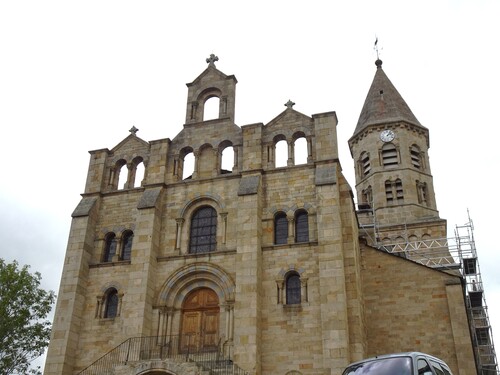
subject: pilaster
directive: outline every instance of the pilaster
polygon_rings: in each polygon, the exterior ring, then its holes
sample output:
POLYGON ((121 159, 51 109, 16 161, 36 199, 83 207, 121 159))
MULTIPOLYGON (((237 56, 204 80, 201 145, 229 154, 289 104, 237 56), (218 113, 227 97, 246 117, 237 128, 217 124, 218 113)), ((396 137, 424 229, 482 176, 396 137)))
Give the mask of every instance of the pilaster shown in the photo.
POLYGON ((83 314, 89 271, 89 264, 94 246, 94 240, 99 202, 97 197, 87 197, 82 199, 72 215, 73 216, 59 291, 57 295, 56 311, 64 311, 65 315, 57 313, 54 319, 45 367, 44 374, 73 375, 75 359, 78 349, 79 336, 84 319, 83 314))
POLYGON ((261 308, 262 252, 262 200, 261 177, 258 173, 250 176, 243 176, 240 182, 240 187, 238 193, 238 224, 240 229, 237 234, 236 281, 236 299, 234 311, 234 331, 235 351, 234 360, 239 366, 253 374, 261 374, 261 308))

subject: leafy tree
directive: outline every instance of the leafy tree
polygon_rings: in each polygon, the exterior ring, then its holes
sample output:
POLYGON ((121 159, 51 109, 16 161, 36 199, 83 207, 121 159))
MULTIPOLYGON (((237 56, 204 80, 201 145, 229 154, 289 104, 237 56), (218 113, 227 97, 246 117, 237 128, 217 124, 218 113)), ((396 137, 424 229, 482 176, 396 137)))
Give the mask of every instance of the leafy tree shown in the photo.
POLYGON ((30 364, 33 360, 42 355, 49 342, 51 327, 51 322, 46 319, 55 300, 55 295, 53 291, 46 291, 40 288, 41 275, 36 271, 33 275, 28 272, 29 266, 25 265, 20 269, 17 260, 9 264, 0 258, 0 374, 41 374, 40 369, 30 369, 30 364))

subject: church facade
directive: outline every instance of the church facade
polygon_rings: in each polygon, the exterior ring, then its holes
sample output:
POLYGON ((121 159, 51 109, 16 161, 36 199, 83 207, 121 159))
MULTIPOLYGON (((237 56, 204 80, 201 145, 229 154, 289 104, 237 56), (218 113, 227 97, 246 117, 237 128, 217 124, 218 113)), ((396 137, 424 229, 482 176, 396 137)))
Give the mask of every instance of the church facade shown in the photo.
MULTIPOLYGON (((338 374, 352 361, 391 352, 422 351, 444 359, 456 375, 477 374, 473 342, 469 326, 463 280, 459 272, 423 265, 415 254, 402 256, 386 250, 390 243, 446 237, 446 221, 439 217, 428 155, 429 130, 420 124, 384 72, 378 59, 376 74, 349 145, 357 168, 355 194, 343 175, 338 155, 335 111, 307 116, 293 109, 293 103, 270 122, 239 126, 234 123, 236 78, 217 70, 214 57, 207 59, 208 67, 189 85, 184 128, 176 137, 146 142, 138 137, 135 129, 114 148, 91 151, 86 186, 80 202, 74 211, 44 374, 207 374, 217 372, 251 374, 338 374), (214 97, 218 101, 219 115, 216 119, 204 120, 204 105, 214 97), (286 144, 287 165, 277 165, 277 144, 286 144), (303 142, 303 159, 298 157, 298 143, 303 142), (222 163, 229 153, 231 168, 222 163), (188 156, 195 159, 192 167, 187 164, 188 156), (144 177, 139 176, 140 166, 144 166, 144 177), (356 210, 354 194, 360 206, 356 210)), ((450 257, 446 249, 440 249, 442 257, 450 257)))

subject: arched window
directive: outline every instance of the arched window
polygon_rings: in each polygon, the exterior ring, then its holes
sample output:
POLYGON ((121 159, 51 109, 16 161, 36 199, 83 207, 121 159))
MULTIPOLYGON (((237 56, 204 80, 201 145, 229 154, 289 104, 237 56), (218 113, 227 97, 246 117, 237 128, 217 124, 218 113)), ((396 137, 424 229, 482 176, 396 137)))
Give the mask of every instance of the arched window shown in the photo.
POLYGON ((391 181, 388 180, 384 182, 386 183, 385 184, 386 200, 388 204, 392 204, 394 200, 392 185, 391 181))
POLYGON ((418 201, 419 203, 424 205, 428 205, 428 192, 427 185, 425 182, 421 182, 417 180, 416 182, 418 201))
POLYGON ((275 166, 276 168, 281 167, 285 167, 287 166, 288 156, 288 145, 286 140, 284 139, 280 139, 275 145, 275 166))
POLYGON ((388 204, 394 204, 397 200, 397 204, 401 204, 404 203, 404 197, 402 180, 397 178, 395 182, 393 182, 389 180, 385 181, 386 200, 388 204))
POLYGON ((234 150, 232 146, 229 146, 224 148, 221 154, 221 174, 232 173, 232 172, 234 165, 234 150))
POLYGON ((286 305, 297 304, 301 304, 301 282, 299 274, 292 272, 287 275, 286 281, 286 305))
POLYGON ((142 182, 144 178, 145 170, 144 162, 142 162, 138 164, 136 168, 136 172, 134 184, 134 187, 140 187, 142 182))
POLYGON ((419 147, 415 145, 412 145, 410 148, 411 161, 414 168, 419 169, 423 168, 422 167, 421 156, 421 152, 419 147))
POLYGON ((359 162, 359 166, 360 176, 363 177, 369 174, 371 169, 369 153, 365 152, 362 152, 360 156, 359 162))
POLYGON ((390 143, 386 143, 382 148, 382 163, 384 167, 394 167, 398 165, 398 153, 396 148, 394 144, 390 143))
POLYGON ((275 215, 274 222, 274 243, 277 244, 285 244, 287 243, 288 233, 288 220, 285 213, 281 212, 280 212, 275 215))
POLYGON ((220 99, 217 97, 210 97, 210 98, 206 100, 204 104, 204 108, 203 121, 220 118, 219 117, 219 109, 220 99))
POLYGON ((128 175, 128 169, 126 166, 126 161, 122 159, 115 164, 115 175, 114 180, 115 178, 114 185, 113 183, 115 189, 124 189, 126 186, 128 175))
POLYGON ((204 206, 195 211, 191 219, 190 236, 190 242, 189 253, 204 253, 214 251, 216 250, 217 219, 217 213, 215 209, 209 206, 204 206))
POLYGON ((308 213, 304 210, 300 210, 296 213, 295 218, 295 242, 299 243, 302 242, 308 242, 309 240, 308 213))
POLYGON ((294 145, 294 165, 307 164, 308 152, 307 145, 307 141, 305 137, 300 137, 295 140, 294 145))
POLYGON ((133 180, 131 180, 131 187, 141 187, 143 181, 145 176, 145 166, 143 161, 142 158, 138 157, 137 160, 134 160, 134 165, 133 172, 131 171, 133 173, 132 178, 133 176, 133 180))
POLYGON ((187 179, 191 179, 194 172, 194 166, 195 160, 194 153, 192 152, 188 152, 184 157, 182 165, 182 178, 183 180, 187 179))
POLYGON ((362 202, 361 201, 360 209, 365 209, 370 208, 373 202, 373 194, 371 185, 370 184, 367 188, 362 190, 362 194, 361 198, 362 202))
POLYGON ((106 235, 105 240, 105 246, 103 258, 103 262, 111 262, 116 253, 117 242, 115 234, 111 232, 106 235))
POLYGON ((106 292, 105 301, 104 312, 103 317, 106 318, 113 318, 117 316, 118 316, 118 309, 119 299, 117 290, 115 288, 111 288, 106 292))
POLYGON ((396 192, 397 201, 399 204, 403 203, 404 199, 404 197, 402 181, 401 179, 397 179, 395 182, 395 186, 396 192))
POLYGON ((133 238, 133 232, 131 231, 125 231, 122 237, 122 253, 121 251, 122 256, 122 260, 130 260, 131 258, 131 253, 133 238))

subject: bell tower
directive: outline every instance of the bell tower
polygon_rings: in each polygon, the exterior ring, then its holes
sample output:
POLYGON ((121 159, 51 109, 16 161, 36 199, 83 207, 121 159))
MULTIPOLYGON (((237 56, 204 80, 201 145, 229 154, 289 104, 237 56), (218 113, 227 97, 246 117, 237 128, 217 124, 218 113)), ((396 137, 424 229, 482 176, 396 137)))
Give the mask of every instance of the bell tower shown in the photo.
POLYGON ((188 95, 186 115, 186 124, 198 123, 204 121, 204 107, 207 100, 214 97, 219 99, 219 109, 217 119, 229 119, 234 122, 235 116, 235 99, 236 85, 237 81, 234 75, 227 76, 216 68, 215 63, 219 58, 213 54, 205 60, 209 64, 205 71, 200 74, 193 82, 187 84, 188 90, 188 95))
POLYGON ((370 233, 375 244, 401 242, 446 236, 446 221, 439 218, 436 202, 428 153, 429 145, 429 130, 421 124, 385 73, 382 67, 382 60, 376 59, 376 72, 359 117, 354 133, 348 142, 355 165, 355 178, 360 224, 366 228, 375 228, 370 233))

